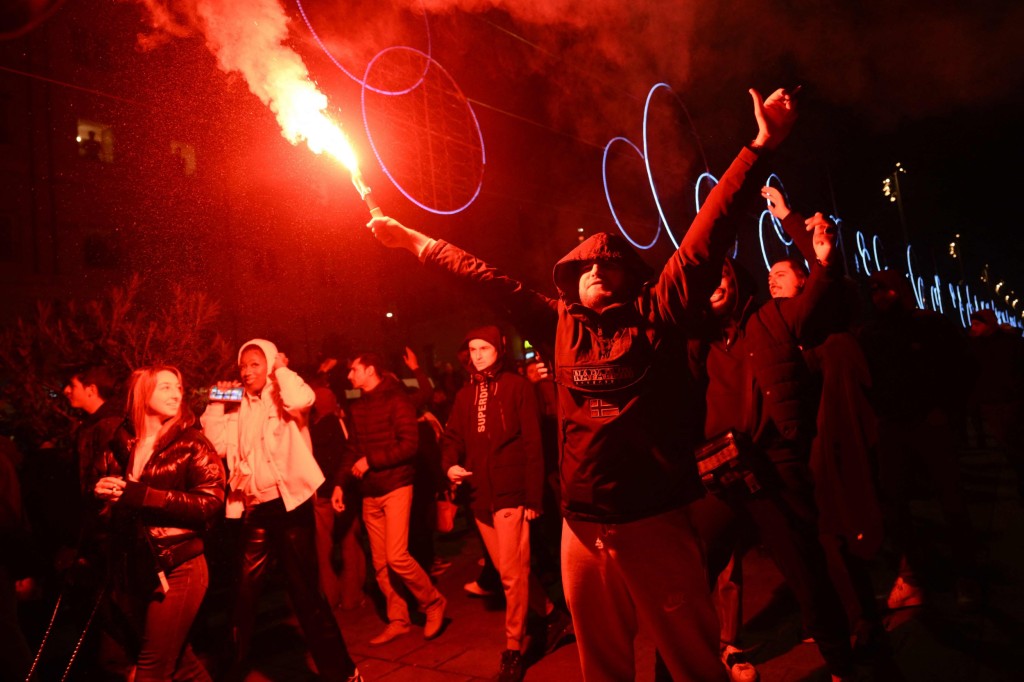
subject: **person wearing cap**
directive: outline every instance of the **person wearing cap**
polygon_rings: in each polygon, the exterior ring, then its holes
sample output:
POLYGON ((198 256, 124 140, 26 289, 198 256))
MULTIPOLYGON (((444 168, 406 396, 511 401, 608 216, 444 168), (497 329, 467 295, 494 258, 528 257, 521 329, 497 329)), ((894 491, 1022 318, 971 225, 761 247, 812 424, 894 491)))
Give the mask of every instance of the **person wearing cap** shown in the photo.
POLYGON ((766 99, 751 89, 758 136, 741 150, 707 198, 676 251, 657 275, 620 235, 600 232, 586 239, 556 264, 553 275, 559 296, 556 300, 533 290, 446 241, 435 240, 388 217, 374 218, 367 226, 386 247, 407 249, 430 267, 452 274, 464 285, 471 282, 551 364, 559 390, 563 584, 576 635, 583 676, 588 682, 634 679, 637 675, 633 641, 641 629, 655 642, 674 680, 726 680, 726 671, 719 659, 718 624, 706 582, 704 551, 690 521, 688 504, 704 494, 692 453, 701 436, 700 411, 701 391, 686 365, 686 340, 696 334, 703 311, 720 279, 723 258, 735 239, 737 224, 757 197, 764 158, 789 134, 797 114, 790 92, 779 89, 766 99))
POLYGON ((227 679, 243 678, 245 660, 252 635, 259 596, 266 579, 271 553, 284 570, 286 586, 309 649, 321 677, 332 682, 362 682, 326 598, 320 590, 315 539, 314 496, 325 479, 313 454, 309 425, 310 412, 316 398, 313 390, 297 373, 288 368, 288 358, 270 341, 254 338, 241 346, 237 357, 242 382, 217 382, 221 390, 244 386, 241 403, 211 402, 202 416, 204 432, 224 459, 229 472, 226 514, 229 519, 242 519, 242 553, 230 623, 234 648, 227 679))
POLYGON ((468 488, 469 506, 487 552, 499 572, 506 601, 506 649, 501 656, 497 682, 519 682, 525 673, 525 638, 528 609, 545 619, 546 631, 551 631, 551 641, 543 643, 545 654, 556 647, 572 625, 567 613, 554 607, 536 576, 530 572, 530 522, 542 516, 543 506, 544 466, 539 415, 532 383, 505 367, 505 340, 498 326, 490 325, 471 330, 462 341, 457 354, 470 375, 470 382, 457 393, 441 442, 442 468, 453 485, 468 488))

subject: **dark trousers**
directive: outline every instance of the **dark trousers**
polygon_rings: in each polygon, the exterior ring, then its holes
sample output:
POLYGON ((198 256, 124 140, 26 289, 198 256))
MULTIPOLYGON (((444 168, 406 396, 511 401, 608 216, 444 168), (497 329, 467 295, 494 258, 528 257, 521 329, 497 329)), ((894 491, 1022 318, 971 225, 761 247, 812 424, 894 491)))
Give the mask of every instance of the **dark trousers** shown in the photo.
POLYGON ((319 588, 315 539, 315 520, 312 499, 288 513, 282 501, 277 499, 249 508, 243 519, 242 555, 232 622, 233 637, 235 646, 233 668, 236 673, 240 671, 251 641, 258 600, 267 575, 271 553, 285 572, 285 581, 296 615, 321 678, 329 682, 344 682, 354 673, 355 664, 349 654, 338 625, 324 596, 319 588))
POLYGON ((757 527, 761 538, 798 603, 804 628, 815 640, 830 672, 835 675, 848 674, 852 666, 849 627, 845 609, 831 579, 824 550, 820 543, 809 467, 803 462, 795 460, 790 462, 775 462, 775 469, 782 479, 782 487, 777 492, 748 500, 745 504, 747 514, 757 527))
POLYGON ((158 587, 144 594, 130 595, 127 607, 140 635, 140 648, 134 680, 138 682, 148 681, 161 682, 172 680, 209 681, 210 677, 205 668, 193 652, 187 640, 193 622, 205 595, 208 584, 208 570, 204 555, 199 555, 177 566, 165 575, 170 589, 165 592, 158 587))
POLYGON ((831 581, 823 548, 819 542, 810 473, 806 464, 798 460, 773 462, 777 479, 770 490, 763 490, 751 497, 736 496, 725 501, 710 495, 692 505, 691 517, 707 549, 712 580, 725 567, 732 552, 743 545, 740 536, 744 523, 753 524, 798 603, 804 628, 815 640, 830 672, 837 675, 847 674, 852 665, 848 622, 842 602, 831 581))

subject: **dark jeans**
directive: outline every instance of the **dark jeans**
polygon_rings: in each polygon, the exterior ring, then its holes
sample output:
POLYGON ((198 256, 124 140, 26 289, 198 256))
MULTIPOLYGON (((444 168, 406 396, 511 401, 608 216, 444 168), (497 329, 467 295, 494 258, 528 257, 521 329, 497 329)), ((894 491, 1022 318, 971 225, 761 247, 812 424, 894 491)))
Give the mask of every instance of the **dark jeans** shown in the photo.
POLYGON ((319 586, 315 540, 315 520, 312 498, 288 513, 282 501, 278 499, 255 506, 246 511, 243 521, 243 547, 232 624, 235 649, 232 667, 236 674, 240 672, 250 645, 258 600, 266 579, 270 555, 273 554, 285 573, 285 581, 292 604, 321 679, 330 682, 344 682, 353 674, 356 667, 348 652, 339 627, 319 586))
POLYGON ((745 504, 747 514, 757 527, 762 541, 769 550, 787 585, 793 592, 799 605, 804 629, 814 638, 830 672, 835 675, 849 674, 852 663, 849 629, 846 611, 831 579, 824 550, 820 542, 816 517, 814 513, 813 490, 807 465, 798 461, 773 463, 784 483, 780 491, 760 497, 756 496, 745 504))
POLYGON ((196 680, 207 682, 211 679, 205 668, 193 652, 187 640, 193 622, 205 595, 208 584, 208 571, 204 556, 200 555, 179 565, 166 574, 169 589, 165 592, 159 587, 148 593, 115 594, 115 600, 135 625, 140 637, 140 648, 136 663, 135 682, 196 680))
POLYGON ((773 462, 776 479, 773 487, 749 497, 737 496, 725 501, 710 495, 692 505, 692 519, 707 548, 712 579, 724 568, 732 551, 740 545, 739 535, 744 523, 753 524, 798 603, 804 628, 815 640, 830 672, 837 675, 847 674, 852 665, 848 623, 843 605, 829 575, 824 551, 818 537, 810 472, 806 464, 798 460, 773 462))

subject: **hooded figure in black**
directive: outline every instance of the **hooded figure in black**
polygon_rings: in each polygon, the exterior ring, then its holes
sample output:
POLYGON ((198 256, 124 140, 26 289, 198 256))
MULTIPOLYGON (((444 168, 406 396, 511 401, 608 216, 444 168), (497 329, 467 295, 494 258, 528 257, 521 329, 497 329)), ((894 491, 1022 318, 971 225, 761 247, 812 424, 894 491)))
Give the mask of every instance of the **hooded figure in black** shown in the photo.
MULTIPOLYGON (((712 314, 706 340, 695 355, 707 386, 705 437, 711 439, 731 430, 748 444, 761 467, 755 469, 763 488, 752 495, 731 490, 696 503, 694 518, 709 551, 709 572, 713 581, 735 552, 738 565, 744 549, 737 544, 741 524, 753 524, 798 600, 805 630, 814 637, 832 674, 838 678, 850 672, 851 658, 848 627, 843 606, 829 577, 824 552, 818 540, 817 520, 808 462, 817 396, 797 338, 835 276, 837 269, 815 262, 801 293, 790 299, 771 299, 759 307, 754 302, 754 279, 733 260, 724 260, 721 283, 710 298, 712 314)), ((730 656, 741 624, 739 589, 719 602, 724 656, 730 656)), ((742 586, 742 574, 733 570, 733 583, 742 586)))
POLYGON ((508 507, 524 507, 538 517, 542 512, 543 479, 544 475, 538 410, 532 385, 524 377, 504 369, 505 353, 504 340, 498 327, 487 326, 469 331, 460 346, 458 356, 472 380, 457 393, 441 442, 443 471, 448 472, 451 467, 460 465, 475 475, 468 479, 470 505, 475 518, 489 524, 494 513, 508 507), (475 366, 469 346, 475 340, 482 341, 493 349, 495 359, 484 367, 475 366))
POLYGON ((541 516, 544 478, 544 468, 539 415, 533 386, 526 378, 504 368, 505 344, 498 326, 487 326, 469 331, 459 348, 458 356, 472 380, 457 393, 441 443, 443 469, 454 485, 468 485, 471 509, 487 551, 500 575, 506 600, 506 650, 502 656, 498 677, 503 682, 519 681, 524 673, 523 648, 528 607, 532 606, 537 614, 555 623, 558 615, 539 582, 530 572, 530 521, 541 516))

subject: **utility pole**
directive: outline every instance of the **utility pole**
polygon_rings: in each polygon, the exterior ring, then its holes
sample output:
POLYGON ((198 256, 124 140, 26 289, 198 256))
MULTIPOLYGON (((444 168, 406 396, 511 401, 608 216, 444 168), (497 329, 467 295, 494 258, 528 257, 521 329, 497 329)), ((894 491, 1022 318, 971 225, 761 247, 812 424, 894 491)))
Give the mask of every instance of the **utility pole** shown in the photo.
POLYGON ((902 199, 902 194, 899 181, 899 176, 907 172, 900 162, 897 162, 893 173, 884 179, 882 191, 884 196, 888 198, 890 202, 897 204, 898 212, 905 246, 909 246, 909 239, 907 226, 902 199))

